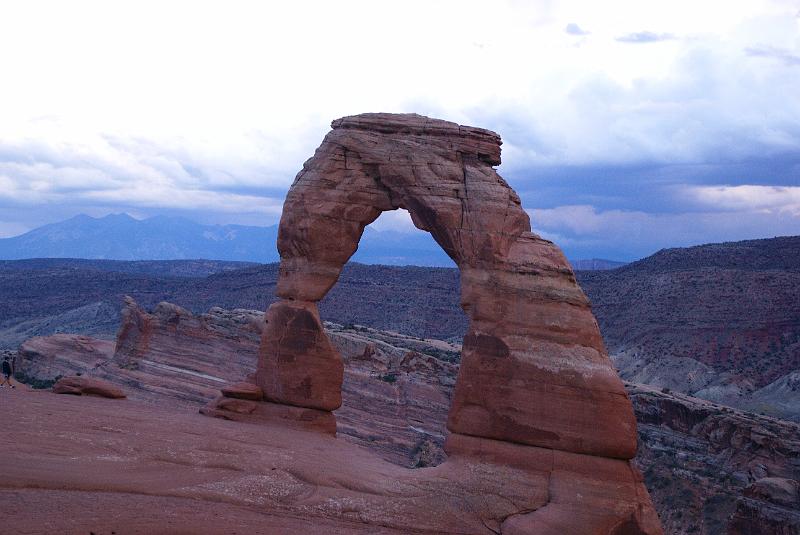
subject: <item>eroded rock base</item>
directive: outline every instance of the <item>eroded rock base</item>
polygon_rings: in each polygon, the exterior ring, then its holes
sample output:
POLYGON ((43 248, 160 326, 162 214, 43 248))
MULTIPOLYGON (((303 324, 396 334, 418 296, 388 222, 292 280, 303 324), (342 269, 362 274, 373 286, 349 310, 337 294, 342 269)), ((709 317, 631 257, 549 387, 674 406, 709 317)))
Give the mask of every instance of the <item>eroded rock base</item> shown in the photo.
POLYGON ((573 453, 451 433, 445 445, 450 459, 474 463, 489 463, 521 468, 544 479, 547 484, 547 498, 545 506, 508 517, 499 527, 502 534, 534 535, 560 535, 575 533, 643 535, 661 533, 660 525, 640 473, 626 461, 573 453))

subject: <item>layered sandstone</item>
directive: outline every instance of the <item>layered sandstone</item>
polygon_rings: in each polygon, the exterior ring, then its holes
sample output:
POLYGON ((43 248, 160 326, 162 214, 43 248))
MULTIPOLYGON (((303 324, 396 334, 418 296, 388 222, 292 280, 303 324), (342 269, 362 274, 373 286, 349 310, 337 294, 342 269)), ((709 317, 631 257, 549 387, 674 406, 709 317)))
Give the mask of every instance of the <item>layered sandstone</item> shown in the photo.
POLYGON ((342 268, 356 249, 364 228, 384 211, 405 208, 418 228, 428 231, 461 268, 461 302, 471 321, 463 346, 463 356, 448 425, 452 432, 585 454, 632 459, 636 446, 635 422, 629 400, 607 356, 590 307, 561 251, 552 243, 533 234, 518 196, 492 168, 500 163, 500 137, 491 132, 415 115, 366 114, 333 121, 333 129, 298 175, 285 201, 278 239, 281 262, 277 293, 282 300, 272 305, 268 314, 279 321, 268 321, 256 378, 269 400, 314 408, 335 408, 340 359, 317 337, 306 353, 286 331, 288 318, 303 324, 302 329, 316 329, 316 304, 337 281, 342 268))

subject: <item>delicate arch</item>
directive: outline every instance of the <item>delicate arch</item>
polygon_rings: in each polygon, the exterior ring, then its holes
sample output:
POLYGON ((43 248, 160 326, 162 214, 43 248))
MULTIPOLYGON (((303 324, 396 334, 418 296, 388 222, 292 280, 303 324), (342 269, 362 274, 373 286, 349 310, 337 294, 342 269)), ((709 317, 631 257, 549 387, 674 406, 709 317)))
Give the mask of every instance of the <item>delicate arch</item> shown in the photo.
POLYGON ((552 243, 530 232, 530 223, 517 195, 492 167, 500 163, 500 137, 493 132, 415 115, 365 114, 336 120, 321 145, 297 176, 285 200, 278 240, 281 262, 277 293, 280 298, 267 312, 267 326, 261 346, 256 380, 268 400, 289 405, 332 411, 341 406, 342 361, 323 331, 316 304, 337 281, 342 268, 357 248, 363 229, 384 211, 405 207, 417 227, 429 232, 461 269, 461 304, 471 321, 463 345, 462 359, 448 422, 450 432, 579 453, 627 459, 635 455, 636 435, 632 407, 604 349, 598 326, 562 252, 552 243))

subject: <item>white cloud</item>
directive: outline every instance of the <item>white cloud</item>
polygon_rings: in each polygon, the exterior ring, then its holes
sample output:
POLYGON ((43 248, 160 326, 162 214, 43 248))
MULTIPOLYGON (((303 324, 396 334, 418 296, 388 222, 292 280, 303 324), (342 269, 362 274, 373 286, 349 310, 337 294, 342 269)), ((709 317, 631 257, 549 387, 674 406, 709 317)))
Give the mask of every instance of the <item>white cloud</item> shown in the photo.
POLYGON ((282 181, 272 179, 259 161, 241 162, 231 167, 241 173, 239 180, 231 180, 232 175, 216 167, 211 154, 186 155, 179 147, 173 152, 168 148, 134 140, 117 140, 95 134, 57 141, 32 138, 18 140, 0 139, 0 153, 7 156, 0 159, 0 203, 33 206, 55 204, 72 204, 83 206, 99 203, 106 206, 151 207, 224 212, 251 212, 269 215, 264 223, 272 223, 280 213, 282 202, 280 197, 248 194, 221 189, 226 183, 241 187, 252 184, 264 187, 282 186, 282 181), (187 170, 195 168, 202 173, 198 176, 187 170))
MULTIPOLYGON (((658 4, 624 0, 611 11, 598 2, 495 2, 489 10, 481 1, 406 2, 401 10, 391 4, 364 1, 283 3, 233 2, 7 2, 0 9, 0 53, 14 83, 0 84, 0 108, 6 133, 15 136, 40 117, 55 117, 60 124, 37 138, 55 144, 103 133, 120 140, 144 140, 161 150, 178 151, 228 172, 235 184, 254 180, 235 171, 240 162, 258 162, 276 173, 271 179, 288 187, 294 172, 315 147, 332 118, 365 111, 431 111, 450 119, 502 128, 505 117, 515 117, 520 131, 507 155, 514 166, 528 161, 562 163, 694 158, 726 144, 728 136, 761 140, 765 130, 783 130, 800 119, 800 97, 795 95, 800 72, 786 73, 783 65, 745 55, 747 47, 798 54, 798 26, 791 3, 763 1, 680 1, 658 4), (653 48, 620 45, 618 35, 684 35, 653 48), (593 30, 579 49, 564 27, 586 20, 593 30), (772 111, 778 94, 782 100, 781 118, 772 111), (544 147, 529 143, 538 134, 544 147)), ((785 142, 797 142, 796 131, 785 142)))
POLYGON ((414 224, 408 211, 404 209, 395 209, 397 210, 388 211, 381 213, 379 217, 370 226, 376 230, 381 231, 390 231, 406 233, 420 232, 414 224))
POLYGON ((783 187, 779 186, 747 185, 737 186, 715 186, 693 187, 688 189, 688 193, 698 201, 710 207, 724 210, 751 211, 786 214, 800 218, 800 186, 783 187))
POLYGON ((672 40, 676 39, 676 36, 670 33, 656 33, 648 31, 643 31, 626 34, 618 37, 615 39, 620 42, 639 44, 652 43, 672 40))

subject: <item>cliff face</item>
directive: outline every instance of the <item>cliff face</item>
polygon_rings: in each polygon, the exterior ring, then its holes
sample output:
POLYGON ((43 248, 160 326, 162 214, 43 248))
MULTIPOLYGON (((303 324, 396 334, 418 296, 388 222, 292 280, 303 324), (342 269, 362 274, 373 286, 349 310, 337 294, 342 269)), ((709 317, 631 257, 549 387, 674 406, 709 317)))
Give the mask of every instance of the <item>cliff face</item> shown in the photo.
POLYGON ((639 450, 636 461, 643 474, 665 529, 669 533, 735 534, 756 533, 800 533, 800 501, 795 490, 800 479, 800 427, 795 423, 745 412, 681 394, 669 393, 647 386, 628 383, 627 387, 635 408, 639 425, 639 450), (784 492, 776 491, 780 486, 789 489, 784 492))
MULTIPOLYGON (((634 463, 641 471, 667 533, 705 535, 759 533, 762 526, 770 526, 768 533, 796 533, 800 526, 800 504, 793 503, 791 490, 800 478, 800 429, 796 424, 741 411, 679 394, 628 383, 626 387, 633 403, 639 430, 639 450, 634 463)), ((211 398, 222 383, 235 380, 255 369, 262 312, 213 310, 198 317, 162 304, 150 315, 129 301, 116 349, 91 338, 63 335, 29 340, 22 348, 20 366, 42 379, 81 372, 113 381, 125 389, 130 399, 148 401, 163 407, 180 406, 194 410, 211 398)), ((328 324, 327 334, 344 359, 343 407, 336 411, 339 437, 371 450, 393 464, 405 467, 422 467, 440 464, 444 458, 445 424, 460 355, 458 346, 435 340, 427 340, 356 326, 328 324)))

